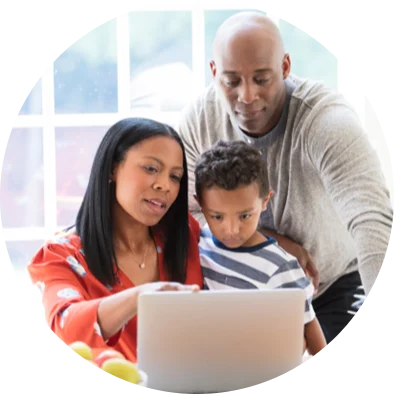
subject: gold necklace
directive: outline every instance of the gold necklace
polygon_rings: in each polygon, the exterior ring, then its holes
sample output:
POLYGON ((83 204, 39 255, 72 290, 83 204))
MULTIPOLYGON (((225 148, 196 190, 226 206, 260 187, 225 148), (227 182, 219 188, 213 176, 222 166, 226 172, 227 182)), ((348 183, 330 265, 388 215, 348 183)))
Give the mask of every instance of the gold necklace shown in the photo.
POLYGON ((148 248, 149 244, 149 240, 145 248, 144 255, 144 256, 142 261, 143 262, 138 264, 140 269, 144 269, 146 265, 145 266, 145 261, 148 248))

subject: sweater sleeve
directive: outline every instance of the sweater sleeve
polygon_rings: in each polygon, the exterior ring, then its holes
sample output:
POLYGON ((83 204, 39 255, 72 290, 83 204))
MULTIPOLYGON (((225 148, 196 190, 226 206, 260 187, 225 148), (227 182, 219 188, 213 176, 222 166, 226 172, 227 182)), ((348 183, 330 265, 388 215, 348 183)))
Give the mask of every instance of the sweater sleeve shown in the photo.
POLYGON ((202 227, 206 223, 204 216, 201 212, 199 205, 194 197, 195 191, 195 166, 197 160, 202 153, 201 142, 198 134, 201 132, 199 124, 200 120, 198 100, 197 102, 189 104, 182 112, 177 128, 178 131, 183 141, 185 148, 188 170, 188 189, 189 193, 188 197, 189 211, 202 227))
POLYGON ((363 285, 368 294, 378 274, 384 259, 390 236, 393 215, 388 188, 385 183, 378 158, 359 122, 355 113, 346 104, 340 104, 333 106, 326 106, 315 116, 305 140, 305 149, 315 167, 319 173, 325 188, 342 222, 346 225, 356 244, 359 269, 363 285))
POLYGON ((115 345, 120 337, 121 331, 106 341, 103 339, 97 317, 98 308, 101 298, 92 299, 89 295, 84 282, 86 277, 91 275, 77 259, 78 256, 72 254, 70 246, 47 243, 37 253, 29 264, 28 269, 31 279, 40 289, 42 294, 46 320, 51 329, 67 344, 81 340, 93 348, 102 348, 115 345))

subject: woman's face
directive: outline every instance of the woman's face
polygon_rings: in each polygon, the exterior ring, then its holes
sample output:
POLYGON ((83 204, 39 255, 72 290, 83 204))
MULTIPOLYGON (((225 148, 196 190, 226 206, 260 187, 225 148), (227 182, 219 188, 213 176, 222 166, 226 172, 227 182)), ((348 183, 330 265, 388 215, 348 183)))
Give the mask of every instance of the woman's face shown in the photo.
POLYGON ((177 198, 179 192, 181 179, 184 173, 182 149, 176 140, 163 136, 158 136, 147 139, 129 149, 123 161, 117 165, 113 172, 112 180, 115 185, 117 206, 125 213, 140 223, 151 227, 159 222, 177 198))

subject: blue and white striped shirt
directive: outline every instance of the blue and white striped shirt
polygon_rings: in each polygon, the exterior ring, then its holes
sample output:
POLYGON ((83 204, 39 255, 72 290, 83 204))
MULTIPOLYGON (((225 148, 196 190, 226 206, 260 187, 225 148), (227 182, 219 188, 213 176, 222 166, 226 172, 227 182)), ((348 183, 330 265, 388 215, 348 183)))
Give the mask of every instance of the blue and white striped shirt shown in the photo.
POLYGON ((199 246, 204 283, 208 289, 214 290, 235 288, 246 289, 267 288, 271 289, 284 288, 302 288, 305 292, 305 302, 304 325, 316 318, 312 303, 314 287, 305 274, 295 257, 289 254, 278 245, 276 240, 270 237, 264 242, 252 247, 228 248, 213 236, 207 225, 201 231, 199 246))

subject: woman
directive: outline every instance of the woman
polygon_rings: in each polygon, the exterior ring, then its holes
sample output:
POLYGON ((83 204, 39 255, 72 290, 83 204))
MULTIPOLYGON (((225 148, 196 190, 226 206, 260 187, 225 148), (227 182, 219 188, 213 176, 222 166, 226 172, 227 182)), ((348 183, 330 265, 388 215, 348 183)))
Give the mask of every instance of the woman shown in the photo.
POLYGON ((110 346, 123 353, 128 360, 136 361, 136 320, 138 295, 145 291, 186 290, 195 291, 202 287, 202 277, 198 249, 199 224, 188 214, 187 201, 187 166, 183 144, 175 131, 169 126, 144 118, 130 118, 118 122, 110 128, 104 137, 95 156, 87 189, 77 216, 76 225, 47 242, 35 255, 28 267, 31 278, 42 290, 47 322, 55 333, 67 344, 81 340, 93 348, 100 349, 110 346))

